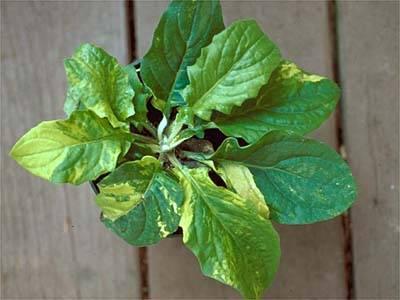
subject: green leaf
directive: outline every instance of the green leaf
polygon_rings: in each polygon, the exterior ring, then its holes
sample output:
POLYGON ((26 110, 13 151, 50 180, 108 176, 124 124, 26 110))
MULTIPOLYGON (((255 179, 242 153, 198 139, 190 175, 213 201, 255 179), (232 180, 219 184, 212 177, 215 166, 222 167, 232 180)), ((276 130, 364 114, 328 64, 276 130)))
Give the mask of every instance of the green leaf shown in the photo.
POLYGON ((253 176, 248 168, 240 164, 234 163, 226 162, 220 164, 219 172, 223 177, 228 186, 236 192, 240 196, 243 198, 253 202, 257 208, 260 215, 266 218, 269 218, 269 210, 267 206, 263 195, 258 188, 254 180, 253 176))
POLYGON ((265 289, 271 283, 279 265, 280 251, 279 238, 270 221, 259 215, 258 210, 252 201, 247 200, 224 188, 217 186, 209 179, 206 168, 196 168, 181 174, 181 182, 185 191, 185 201, 182 211, 182 216, 180 224, 183 230, 183 240, 185 244, 197 257, 203 273, 208 276, 233 287, 240 291, 243 296, 250 299, 259 298, 265 289))
POLYGON ((171 140, 177 137, 181 132, 185 130, 184 126, 191 128, 195 127, 194 126, 194 115, 191 110, 186 107, 180 107, 177 109, 177 113, 174 120, 171 123, 166 130, 166 134, 170 140, 171 140))
POLYGON ((59 120, 43 122, 29 131, 15 144, 10 153, 13 158, 23 167, 33 174, 55 183, 61 183, 66 182, 74 184, 80 184, 87 181, 96 179, 100 175, 111 171, 115 168, 119 156, 125 155, 129 148, 132 140, 130 135, 121 129, 113 128, 106 119, 101 119, 92 112, 88 111, 76 111, 71 114, 69 120, 59 120))
POLYGON ((204 137, 204 129, 202 124, 198 124, 199 121, 204 122, 200 119, 196 118, 191 110, 186 107, 179 107, 177 111, 176 117, 166 130, 166 134, 167 136, 165 142, 162 142, 166 145, 162 148, 168 149, 170 148, 172 149, 194 136, 202 138, 204 137))
POLYGON ((166 107, 166 101, 155 97, 154 97, 152 98, 151 99, 151 103, 153 107, 161 112, 164 112, 166 107))
POLYGON ((142 246, 154 244, 177 230, 180 218, 180 210, 183 200, 183 191, 177 181, 162 168, 160 161, 151 156, 145 156, 139 161, 126 162, 101 181, 99 185, 100 193, 96 198, 96 202, 103 211, 103 216, 102 220, 107 227, 119 236, 129 243, 138 246, 142 246))
POLYGON ((219 114, 214 121, 223 133, 229 136, 241 137, 250 143, 254 142, 270 131, 275 130, 282 130, 291 131, 300 134, 305 134, 310 132, 319 127, 329 116, 334 110, 340 95, 340 90, 334 82, 326 78, 310 74, 302 70, 292 63, 288 61, 283 61, 277 69, 273 72, 269 81, 260 91, 256 98, 246 102, 239 108, 235 108, 230 115, 219 114))
POLYGON ((192 1, 172 1, 167 9, 164 13, 155 31, 151 48, 143 59, 141 67, 141 74, 144 81, 150 88, 155 96, 160 99, 167 100, 171 106, 182 105, 184 101, 178 92, 188 84, 187 67, 192 65, 200 54, 201 48, 209 44, 214 35, 224 29, 221 9, 219 1, 214 0, 210 1, 202 1, 194 0, 192 1))
POLYGON ((92 111, 102 118, 106 117, 114 127, 127 127, 125 120, 135 113, 132 101, 134 92, 129 83, 127 74, 114 57, 111 56, 102 49, 90 44, 84 44, 79 47, 71 58, 66 59, 64 63, 69 86, 67 97, 64 109, 68 116, 75 110, 83 110, 87 109, 92 111))
POLYGON ((283 132, 273 131, 260 139, 257 143, 241 148, 235 138, 228 138, 212 157, 218 162, 234 162, 247 166, 254 177, 256 184, 264 196, 271 213, 271 218, 281 223, 288 224, 306 224, 329 219, 341 214, 350 207, 356 196, 356 186, 349 167, 335 151, 325 144, 293 134, 288 134, 283 132))
POLYGON ((134 143, 131 147, 125 156, 124 159, 128 160, 126 161, 138 160, 142 159, 145 156, 153 156, 160 151, 155 151, 154 147, 157 145, 148 144, 139 142, 136 139, 134 143))
POLYGON ((137 71, 133 63, 124 68, 128 75, 130 85, 134 91, 135 95, 133 99, 133 102, 135 110, 135 114, 129 118, 138 129, 141 130, 143 124, 147 123, 147 111, 148 113, 147 104, 148 99, 151 95, 147 88, 143 85, 138 76, 137 71))
POLYGON ((273 43, 261 30, 255 21, 251 20, 236 21, 229 27, 214 37, 211 44, 202 50, 201 55, 193 66, 188 67, 188 71, 190 83, 183 92, 183 96, 196 115, 205 120, 209 120, 214 109, 228 115, 234 106, 240 106, 245 100, 256 97, 261 87, 266 84, 272 72, 278 65, 280 61, 280 54, 278 49, 273 43))

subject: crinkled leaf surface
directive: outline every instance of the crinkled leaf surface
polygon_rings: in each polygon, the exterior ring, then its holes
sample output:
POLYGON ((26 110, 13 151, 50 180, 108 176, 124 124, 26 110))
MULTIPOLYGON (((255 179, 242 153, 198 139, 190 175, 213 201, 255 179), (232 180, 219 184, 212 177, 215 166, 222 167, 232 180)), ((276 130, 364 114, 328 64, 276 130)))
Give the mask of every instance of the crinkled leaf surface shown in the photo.
POLYGON ((155 31, 151 48, 144 57, 141 67, 141 74, 145 83, 149 86, 155 96, 160 99, 167 100, 172 105, 185 103, 178 91, 182 89, 188 84, 187 67, 193 64, 200 53, 201 48, 209 44, 214 35, 224 29, 220 4, 217 0, 205 1, 196 0, 190 1, 175 1, 171 2, 167 9, 164 13, 155 31))
POLYGON ((275 131, 266 135, 253 145, 243 147, 239 146, 236 139, 230 138, 224 142, 213 156, 214 160, 222 162, 235 162, 247 166, 253 175, 257 186, 263 194, 271 213, 271 218, 281 223, 288 224, 305 224, 330 219, 344 212, 354 201, 356 194, 356 186, 349 167, 336 152, 325 144, 293 134, 289 134, 282 132, 275 131))
POLYGON ((240 164, 227 162, 221 162, 218 171, 223 177, 228 186, 236 192, 241 197, 248 200, 253 201, 259 212, 263 217, 268 218, 269 216, 269 211, 267 206, 263 195, 257 187, 252 174, 249 169, 245 166, 240 164))
POLYGON ((180 210, 183 200, 183 192, 181 187, 172 175, 163 170, 160 163, 156 158, 149 156, 145 156, 139 161, 126 162, 101 181, 99 185, 100 193, 96 198, 96 202, 103 211, 103 221, 106 226, 130 244, 141 246, 154 244, 163 238, 176 231, 178 227, 180 218, 180 210))
POLYGON ((112 127, 106 119, 102 119, 90 111, 77 111, 72 113, 68 119, 43 122, 26 133, 13 147, 10 154, 20 165, 35 175, 56 183, 66 182, 76 184, 95 179, 100 175, 113 170, 116 165, 119 156, 123 156, 128 151, 132 137, 121 129, 112 127))
POLYGON ((260 91, 257 97, 243 104, 240 108, 236 108, 228 115, 219 114, 214 121, 225 135, 240 137, 244 139, 250 143, 255 141, 267 133, 273 130, 282 130, 291 131, 300 134, 306 134, 319 127, 329 116, 334 110, 340 95, 340 91, 337 85, 332 81, 326 78, 307 73, 299 68, 294 64, 288 61, 283 61, 277 69, 273 72, 269 81, 260 91))
POLYGON ((138 76, 137 71, 133 63, 124 68, 128 74, 129 82, 131 86, 135 93, 134 95, 133 102, 135 110, 135 114, 129 118, 134 124, 137 128, 141 129, 141 125, 147 122, 147 111, 148 113, 147 105, 147 101, 150 97, 150 93, 147 88, 143 85, 138 76))
POLYGON ((88 109, 94 112, 100 117, 106 117, 114 127, 127 127, 125 120, 134 114, 134 109, 132 101, 134 92, 128 81, 128 74, 124 71, 123 67, 118 64, 117 60, 102 49, 90 44, 84 44, 79 47, 71 58, 66 59, 64 63, 69 86, 66 101, 64 107, 65 112, 69 115, 74 111, 88 109))
POLYGON ((188 73, 190 82, 183 92, 184 98, 197 116, 208 121, 214 109, 228 115, 234 106, 240 106, 245 100, 256 97, 261 87, 266 84, 272 72, 278 65, 280 61, 280 54, 278 49, 270 39, 264 34, 255 21, 251 20, 244 20, 235 22, 225 30, 214 37, 210 45, 202 50, 201 55, 193 66, 188 67, 188 73))
POLYGON ((250 299, 259 298, 266 287, 271 283, 278 267, 280 256, 279 238, 270 221, 261 216, 252 201, 247 200, 224 188, 216 186, 209 178, 207 169, 199 168, 188 171, 187 175, 182 175, 181 182, 185 191, 185 201, 182 212, 182 218, 180 224, 183 230, 183 241, 197 257, 203 273, 208 276, 233 287, 240 291, 243 296, 250 299))

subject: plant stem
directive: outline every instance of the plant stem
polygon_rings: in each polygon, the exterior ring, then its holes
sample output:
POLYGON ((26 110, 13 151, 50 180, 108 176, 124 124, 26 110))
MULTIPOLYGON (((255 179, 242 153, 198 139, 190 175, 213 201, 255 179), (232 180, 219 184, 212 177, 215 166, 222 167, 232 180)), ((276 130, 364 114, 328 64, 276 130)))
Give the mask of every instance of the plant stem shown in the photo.
POLYGON ((155 138, 157 138, 157 129, 149 122, 147 122, 143 124, 143 127, 155 138))
POLYGON ((172 165, 178 169, 183 173, 185 174, 185 170, 184 170, 182 165, 178 159, 177 158, 175 154, 175 153, 170 152, 172 153, 168 153, 167 156, 172 165))
POLYGON ((183 156, 183 157, 200 162, 202 163, 204 161, 208 159, 201 153, 188 151, 181 151, 181 153, 183 156))
POLYGON ((146 144, 152 144, 156 145, 159 143, 156 140, 150 137, 148 137, 135 133, 131 133, 132 137, 133 135, 134 140, 136 140, 146 144))

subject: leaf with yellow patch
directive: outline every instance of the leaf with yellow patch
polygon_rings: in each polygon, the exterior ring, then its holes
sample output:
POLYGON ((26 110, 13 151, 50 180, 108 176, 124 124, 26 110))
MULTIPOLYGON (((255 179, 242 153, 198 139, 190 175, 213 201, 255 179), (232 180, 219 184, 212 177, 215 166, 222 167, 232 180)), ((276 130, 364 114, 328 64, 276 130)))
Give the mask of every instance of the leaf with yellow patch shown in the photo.
POLYGON ((67 96, 64 107, 65 112, 69 115, 76 110, 90 110, 96 113, 100 117, 107 117, 113 127, 121 127, 128 128, 126 119, 135 113, 132 99, 135 93, 129 83, 128 74, 118 63, 116 59, 100 48, 90 44, 84 44, 79 47, 71 58, 66 59, 64 63, 69 85, 67 96))
POLYGON ((265 289, 271 284, 279 264, 280 254, 279 237, 269 220, 259 214, 259 211, 253 201, 244 198, 227 189, 215 185, 210 179, 206 168, 198 168, 194 169, 181 169, 180 177, 185 193, 185 202, 182 208, 182 218, 180 224, 183 231, 183 240, 185 244, 196 256, 200 264, 203 273, 208 276, 237 289, 247 299, 259 299, 265 289))
POLYGON ((183 193, 179 184, 175 181, 174 177, 163 170, 160 161, 151 156, 145 156, 140 160, 125 163, 101 181, 99 185, 100 193, 96 198, 96 202, 103 211, 102 222, 111 230, 129 243, 138 246, 142 246, 154 244, 177 230, 180 218, 180 207, 183 201, 183 193))
POLYGON ((76 111, 66 120, 44 121, 21 137, 10 152, 11 156, 23 167, 35 175, 56 183, 65 183, 80 184, 86 181, 93 180, 105 173, 112 171, 116 166, 118 158, 126 154, 131 144, 132 136, 119 128, 113 128, 107 120, 99 118, 96 114, 90 111, 76 111))
POLYGON ((263 195, 271 213, 271 219, 283 224, 307 224, 327 220, 339 215, 348 209, 353 203, 357 193, 355 181, 347 164, 335 151, 323 143, 294 134, 289 134, 285 132, 275 131, 269 133, 253 144, 244 147, 240 146, 235 138, 227 138, 210 158, 219 163, 233 163, 246 166, 254 177, 254 181, 263 195))
POLYGON ((289 61, 282 61, 280 65, 274 70, 268 83, 263 87, 255 98, 248 101, 238 108, 234 108, 230 115, 216 114, 213 120, 220 130, 229 136, 241 137, 250 143, 254 142, 270 131, 275 130, 280 130, 291 131, 300 134, 306 134, 319 127, 329 116, 334 111, 340 95, 340 90, 334 82, 326 78, 316 75, 309 74, 298 67, 293 63, 289 61))
POLYGON ((239 195, 244 198, 253 202, 262 216, 269 219, 269 210, 265 202, 263 195, 256 185, 252 174, 249 169, 245 166, 235 163, 225 162, 219 164, 218 170, 225 180, 229 187, 235 191, 239 195))

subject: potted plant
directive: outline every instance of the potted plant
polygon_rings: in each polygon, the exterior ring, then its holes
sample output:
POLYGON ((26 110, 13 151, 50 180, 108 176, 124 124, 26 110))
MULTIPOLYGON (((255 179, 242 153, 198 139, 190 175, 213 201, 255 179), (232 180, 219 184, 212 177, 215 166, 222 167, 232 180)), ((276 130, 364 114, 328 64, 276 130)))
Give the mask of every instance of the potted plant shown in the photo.
POLYGON ((65 105, 66 119, 42 122, 20 138, 11 151, 12 157, 31 173, 55 183, 80 184, 93 181, 98 193, 95 200, 102 211, 102 223, 130 244, 138 246, 152 245, 181 229, 184 243, 197 258, 204 274, 237 289, 247 299, 259 298, 272 281, 278 267, 280 256, 279 238, 272 222, 287 224, 308 224, 333 218, 347 210, 356 198, 356 187, 349 167, 335 151, 325 144, 303 136, 321 125, 335 109, 340 92, 336 84, 327 78, 307 73, 293 63, 282 58, 279 50, 253 20, 239 20, 225 28, 219 1, 172 1, 163 15, 155 31, 151 47, 140 63, 122 66, 101 48, 88 44, 81 45, 71 58, 64 60, 69 85, 65 105))

